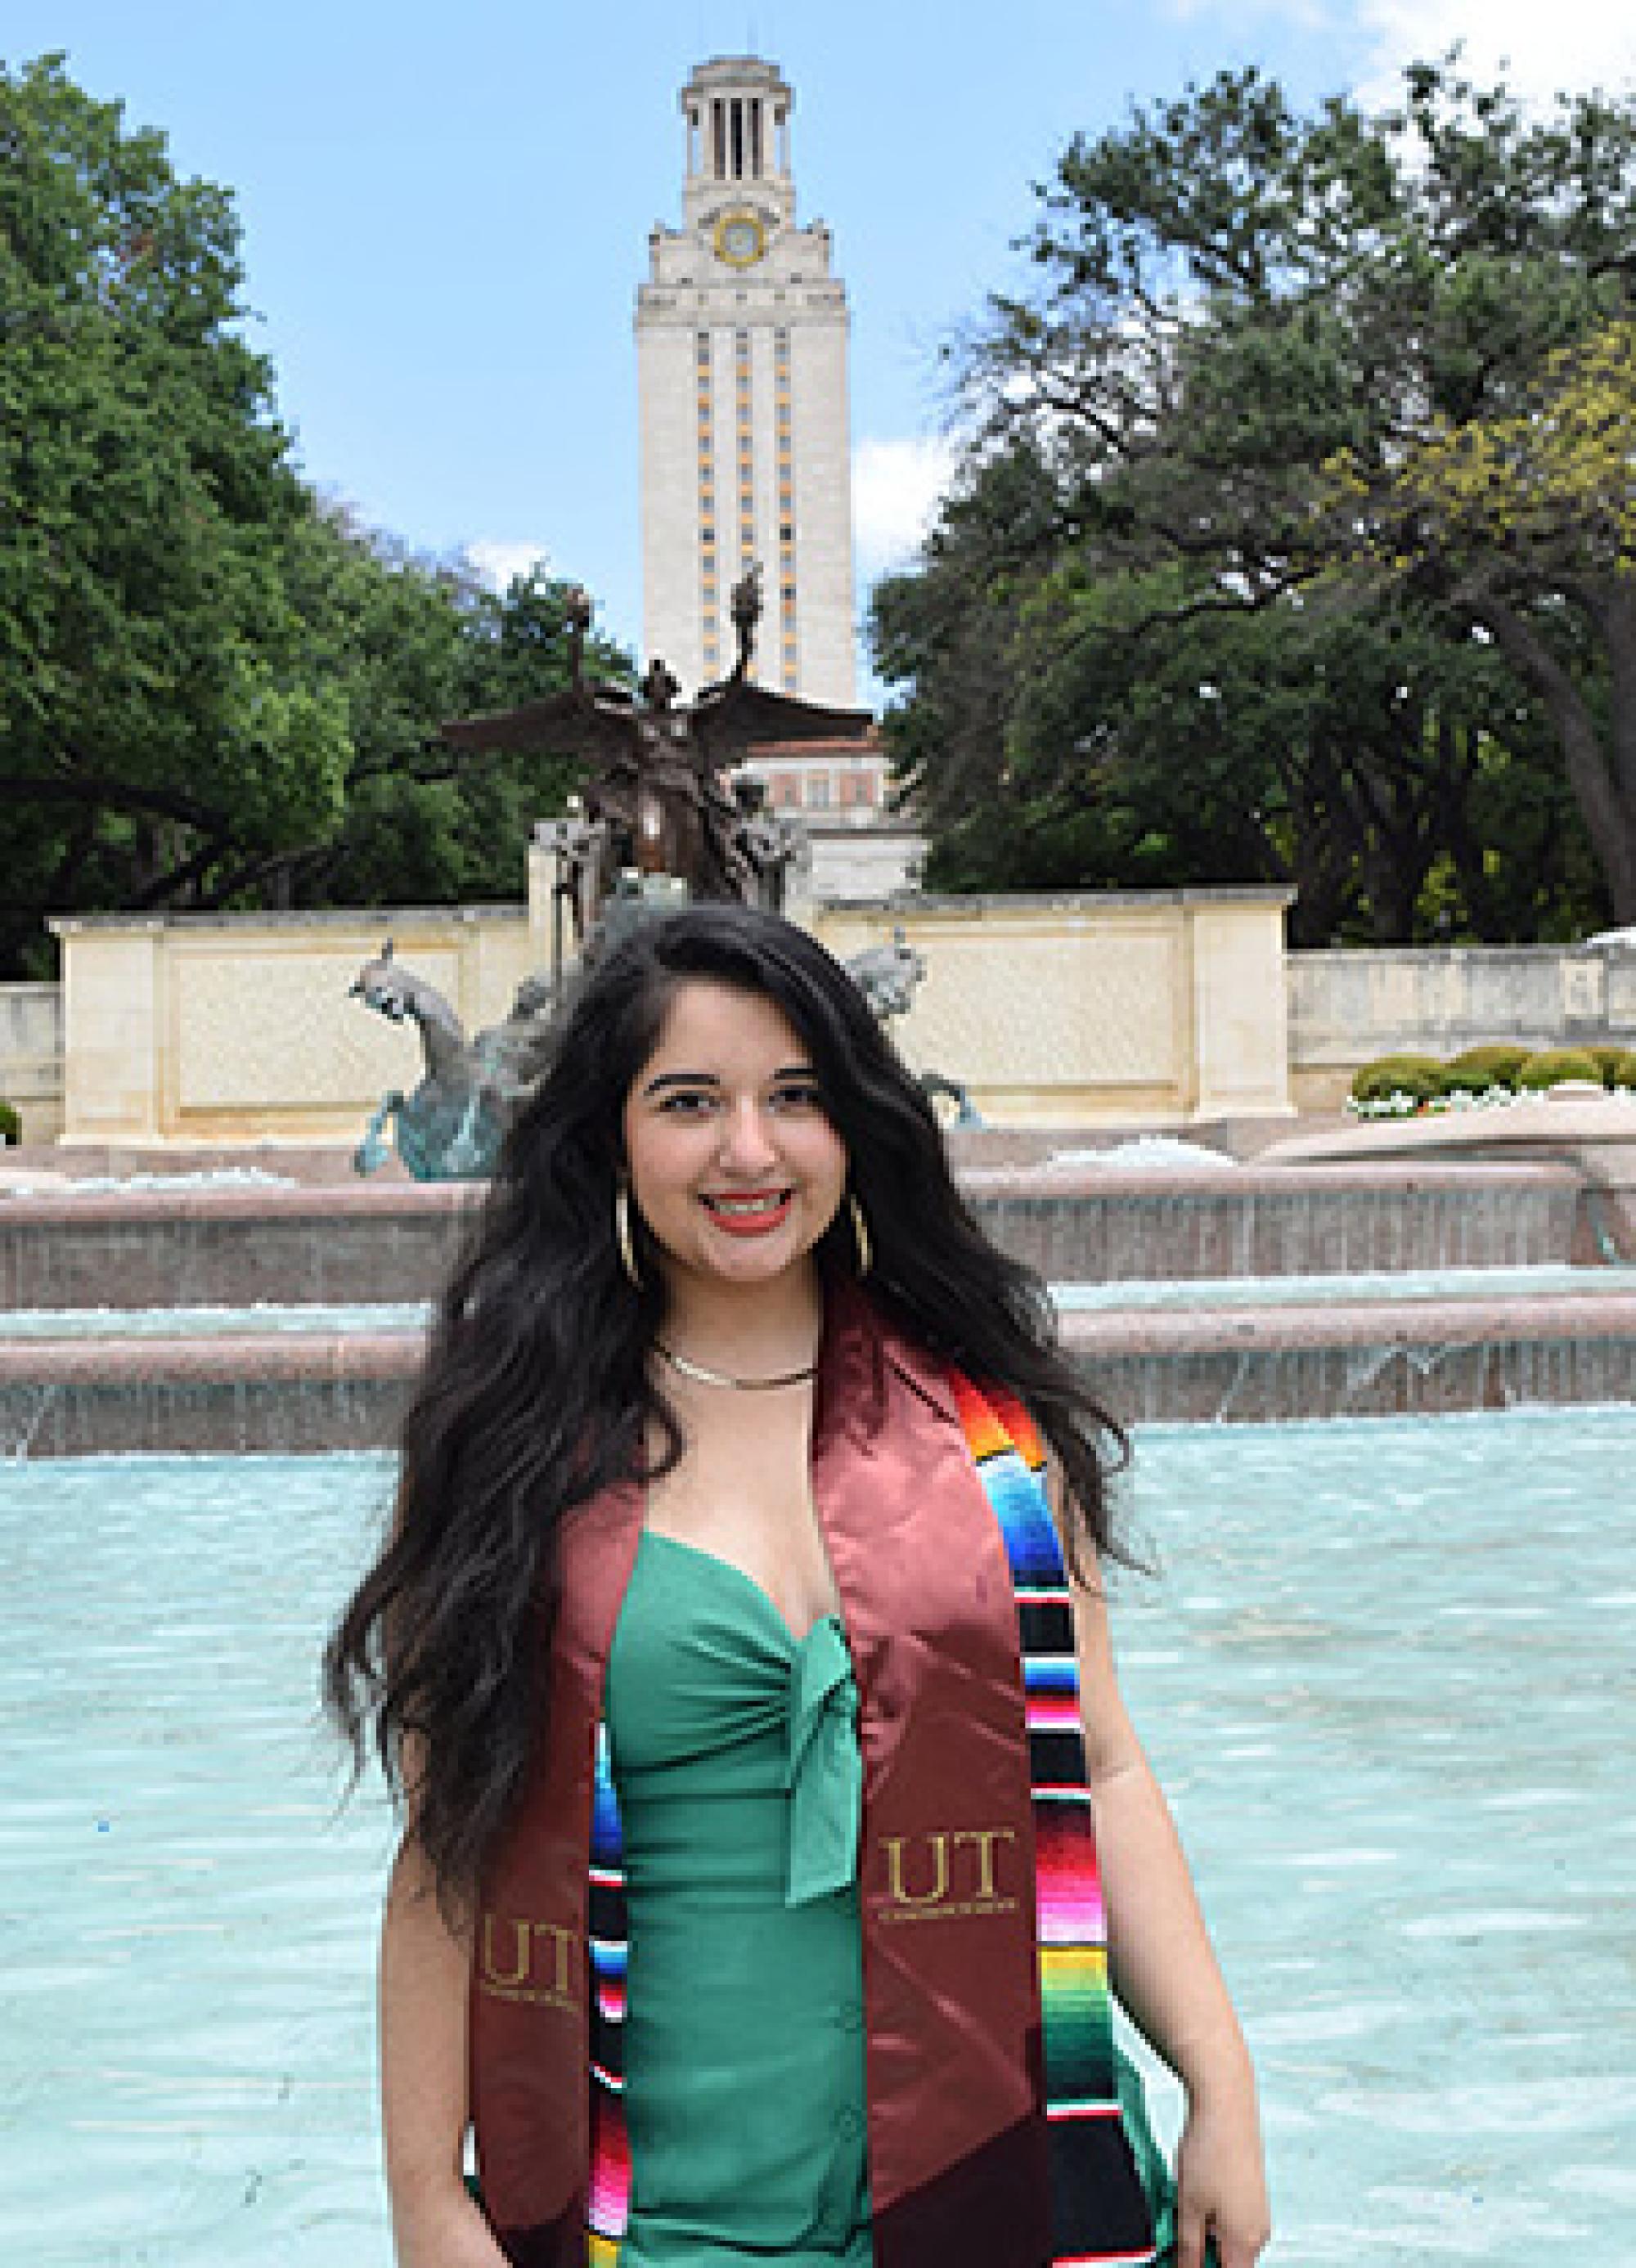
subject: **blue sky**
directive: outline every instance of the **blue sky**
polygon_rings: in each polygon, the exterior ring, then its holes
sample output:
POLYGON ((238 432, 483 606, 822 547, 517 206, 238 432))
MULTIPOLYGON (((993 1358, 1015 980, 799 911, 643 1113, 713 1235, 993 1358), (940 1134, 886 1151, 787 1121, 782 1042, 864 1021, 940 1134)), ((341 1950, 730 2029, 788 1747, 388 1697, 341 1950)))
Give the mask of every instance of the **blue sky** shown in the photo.
POLYGON ((168 134, 175 166, 231 188, 243 224, 247 296, 307 477, 349 500, 365 520, 438 555, 467 549, 500 571, 537 554, 592 588, 604 627, 634 646, 641 630, 632 307, 652 223, 678 221, 683 150, 676 94, 694 62, 753 50, 779 63, 795 89, 793 160, 802 218, 828 220, 852 308, 852 416, 860 601, 871 576, 909 553, 947 454, 937 348, 1019 269, 1010 246, 1030 219, 1031 188, 1072 132, 1114 124, 1134 99, 1164 96, 1227 63, 1261 63, 1302 98, 1342 86, 1383 92, 1401 61, 1464 36, 1478 64, 1508 57, 1514 82, 1533 90, 1636 77, 1632 0, 610 0, 604 6, 417 0, 284 0, 274 9, 229 0, 4 0, 0 54, 9 64, 62 48, 78 83, 168 134))

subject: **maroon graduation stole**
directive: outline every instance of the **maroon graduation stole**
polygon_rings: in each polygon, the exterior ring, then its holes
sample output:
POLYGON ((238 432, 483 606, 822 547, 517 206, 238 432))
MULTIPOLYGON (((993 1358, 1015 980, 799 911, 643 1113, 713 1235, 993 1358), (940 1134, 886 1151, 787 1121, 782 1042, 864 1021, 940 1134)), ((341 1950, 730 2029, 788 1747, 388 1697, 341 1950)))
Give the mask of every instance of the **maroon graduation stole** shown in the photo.
MULTIPOLYGON (((1153 2222, 1119 2112, 1102 1904, 1080 1742, 1071 1606, 1055 1529, 1037 1475, 1038 1439, 1020 1406, 950 1372, 891 1332, 858 1294, 841 1293, 827 1314, 814 1420, 813 1488, 857 1678, 864 1778, 860 1860, 870 2190, 876 2268, 1105 2268, 1153 2260, 1153 2222)), ((559 1603, 550 1665, 550 1734, 479 1905, 470 2007, 470 2096, 484 2205, 512 2268, 613 2268, 629 2199, 630 2162, 621 2103, 625 1933, 617 1818, 601 1717, 607 1661, 641 1533, 642 1491, 625 1483, 571 1513, 559 1539, 559 1603)))

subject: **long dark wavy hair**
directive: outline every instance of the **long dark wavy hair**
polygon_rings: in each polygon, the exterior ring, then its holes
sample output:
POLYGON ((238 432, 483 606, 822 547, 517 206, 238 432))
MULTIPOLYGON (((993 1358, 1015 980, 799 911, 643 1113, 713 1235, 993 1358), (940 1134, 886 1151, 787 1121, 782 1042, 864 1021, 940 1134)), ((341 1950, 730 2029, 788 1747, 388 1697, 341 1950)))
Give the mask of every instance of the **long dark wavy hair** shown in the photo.
MULTIPOLYGON (((1053 1314, 1040 1280, 988 1241, 954 1185, 934 1114, 844 970, 812 937, 778 917, 740 906, 708 905, 645 921, 604 957, 565 1008, 547 1071, 511 1129, 468 1245, 438 1305, 421 1376, 402 1429, 401 1479, 389 1536, 328 1640, 323 1671, 327 1707, 360 1766, 372 1743, 394 1789, 411 1800, 416 1833, 450 1913, 463 1911, 517 1806, 535 1743, 546 1737, 543 1669, 555 1579, 555 1539, 564 1513, 610 1481, 668 1471, 682 1452, 680 1429, 655 1385, 648 1356, 664 1303, 657 1251, 632 1206, 640 1292, 623 1273, 613 1234, 614 1200, 623 1178, 623 1110, 679 987, 701 980, 767 998, 780 1009, 807 1049, 873 1244, 870 1291, 879 1308, 925 1349, 1013 1392, 1029 1408, 1055 1454, 1073 1509, 1070 1550, 1119 1557, 1106 1484, 1126 1445, 1059 1351, 1053 1314)), ((827 1281, 856 1267, 845 1206, 816 1249, 827 1281)))

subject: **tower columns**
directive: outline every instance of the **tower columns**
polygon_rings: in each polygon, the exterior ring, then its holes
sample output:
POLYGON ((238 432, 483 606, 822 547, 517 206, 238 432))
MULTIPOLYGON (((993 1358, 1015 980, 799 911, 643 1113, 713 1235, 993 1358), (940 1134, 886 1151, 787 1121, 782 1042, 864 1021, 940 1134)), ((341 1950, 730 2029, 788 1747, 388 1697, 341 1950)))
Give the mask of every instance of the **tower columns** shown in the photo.
POLYGON ((855 694, 846 297, 831 270, 829 233, 820 225, 798 225, 789 163, 792 91, 773 65, 755 57, 727 57, 698 66, 681 92, 686 154, 681 229, 656 228, 650 239, 650 275, 637 292, 645 645, 692 688, 733 666, 726 597, 746 556, 760 562, 766 602, 758 674, 775 689, 847 706, 855 694))

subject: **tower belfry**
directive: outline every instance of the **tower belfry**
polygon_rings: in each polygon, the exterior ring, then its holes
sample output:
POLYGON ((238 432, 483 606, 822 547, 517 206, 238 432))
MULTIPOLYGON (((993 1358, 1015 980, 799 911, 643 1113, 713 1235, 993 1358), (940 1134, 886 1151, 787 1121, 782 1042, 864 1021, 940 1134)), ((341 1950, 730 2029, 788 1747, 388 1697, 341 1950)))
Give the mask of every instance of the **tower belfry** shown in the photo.
POLYGON ((798 225, 791 156, 792 91, 775 66, 755 57, 724 57, 697 66, 681 92, 686 150, 682 228, 651 232, 649 279, 638 288, 636 320, 640 423, 645 651, 665 659, 685 685, 711 681, 733 666, 730 591, 749 566, 761 567, 765 608, 756 668, 764 685, 814 701, 850 705, 855 684, 845 291, 831 271, 830 234, 822 224, 798 225))

